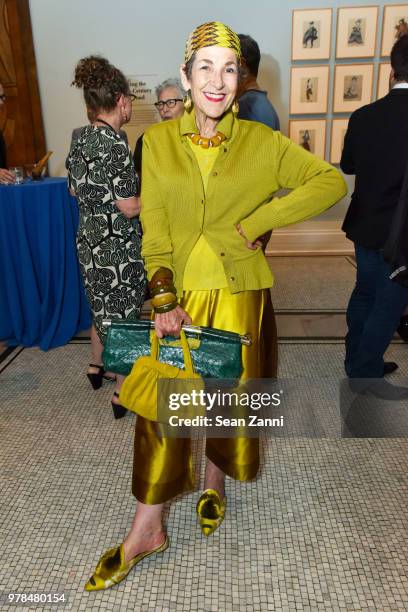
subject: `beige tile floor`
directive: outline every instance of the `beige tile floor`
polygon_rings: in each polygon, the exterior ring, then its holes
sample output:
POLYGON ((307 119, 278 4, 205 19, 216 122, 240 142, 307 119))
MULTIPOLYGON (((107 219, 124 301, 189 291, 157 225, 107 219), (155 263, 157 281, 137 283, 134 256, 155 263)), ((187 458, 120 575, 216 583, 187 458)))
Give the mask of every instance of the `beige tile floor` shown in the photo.
MULTIPOLYGON (((197 527, 194 511, 198 490, 167 506, 166 523, 172 546, 161 558, 144 561, 122 584, 109 591, 89 595, 82 588, 102 551, 122 540, 135 509, 130 489, 134 416, 114 422, 108 405, 113 386, 106 383, 100 391, 93 393, 84 375, 90 349, 85 332, 76 342, 46 353, 36 349, 15 349, 0 364, 0 610, 29 609, 22 606, 7 606, 5 595, 10 592, 66 592, 67 606, 36 607, 32 609, 206 612, 381 611, 408 610, 408 521, 408 447, 406 438, 339 439, 335 437, 283 439, 268 438, 263 441, 262 466, 258 479, 245 485, 227 479, 228 510, 225 522, 212 539, 204 540, 197 527)), ((301 373, 304 379, 326 381, 316 398, 316 412, 328 419, 338 399, 338 383, 343 375, 344 310, 354 273, 351 259, 317 258, 312 263, 280 257, 271 263, 277 278, 274 299, 280 343, 280 376, 290 379, 301 373), (302 292, 295 291, 286 278, 295 265, 303 284, 302 292), (329 288, 333 265, 341 270, 337 294, 329 288)), ((391 379, 408 385, 408 345, 393 341, 386 358, 398 362, 401 369, 391 379)), ((197 473, 202 475, 204 460, 197 457, 197 473)))
MULTIPOLYGON (((227 479, 228 512, 222 527, 208 541, 197 528, 194 509, 199 489, 167 505, 166 524, 172 547, 161 558, 147 560, 133 571, 126 581, 109 591, 89 595, 82 588, 103 550, 122 541, 131 520, 135 505, 130 492, 134 415, 115 423, 108 407, 112 386, 106 383, 99 392, 92 391, 84 375, 90 347, 86 342, 80 341, 46 353, 34 348, 10 355, 0 376, 0 494, 0 592, 65 592, 69 605, 47 609, 203 612, 323 611, 408 610, 408 547, 407 502, 408 447, 406 439, 266 438, 263 443, 261 470, 255 482, 243 484, 227 479)), ((316 397, 316 413, 323 414, 338 401, 338 381, 342 374, 343 346, 341 340, 284 340, 280 346, 280 375, 286 377, 320 378, 330 381, 316 397)), ((400 377, 408 379, 407 346, 393 343, 388 357, 400 363, 400 377)), ((203 457, 197 457, 197 468, 202 477, 203 457)), ((5 605, 4 597, 0 601, 1 610, 16 609, 5 605)))

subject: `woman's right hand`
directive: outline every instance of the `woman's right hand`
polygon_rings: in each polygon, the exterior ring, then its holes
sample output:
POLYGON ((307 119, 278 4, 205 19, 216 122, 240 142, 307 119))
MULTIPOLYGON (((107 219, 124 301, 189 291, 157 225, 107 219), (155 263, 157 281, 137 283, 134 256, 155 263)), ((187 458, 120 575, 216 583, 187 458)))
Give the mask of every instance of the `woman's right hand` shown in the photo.
POLYGON ((167 313, 156 313, 154 321, 156 333, 159 338, 162 338, 167 335, 170 335, 175 337, 179 337, 182 324, 190 325, 192 321, 188 314, 179 305, 175 308, 167 313))

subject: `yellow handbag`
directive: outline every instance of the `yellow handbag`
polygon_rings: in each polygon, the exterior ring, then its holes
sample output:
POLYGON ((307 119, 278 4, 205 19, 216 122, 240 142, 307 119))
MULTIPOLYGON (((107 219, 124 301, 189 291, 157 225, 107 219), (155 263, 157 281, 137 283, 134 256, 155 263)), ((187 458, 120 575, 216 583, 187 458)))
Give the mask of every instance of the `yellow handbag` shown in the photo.
MULTIPOLYGON (((185 370, 166 363, 159 362, 159 340, 155 332, 153 332, 151 342, 151 356, 143 356, 136 360, 130 373, 126 378, 121 388, 119 399, 120 404, 148 420, 168 423, 168 419, 172 412, 169 408, 169 395, 174 393, 183 394, 190 394, 193 390, 198 392, 204 389, 204 380, 194 370, 192 359, 188 342, 184 331, 181 329, 180 336, 181 346, 183 351, 185 370), (158 397, 158 388, 159 387, 160 397, 158 397)), ((198 407, 193 403, 189 405, 183 405, 182 416, 194 416, 203 412, 203 406, 198 407)), ((180 409, 176 415, 181 416, 180 409)))

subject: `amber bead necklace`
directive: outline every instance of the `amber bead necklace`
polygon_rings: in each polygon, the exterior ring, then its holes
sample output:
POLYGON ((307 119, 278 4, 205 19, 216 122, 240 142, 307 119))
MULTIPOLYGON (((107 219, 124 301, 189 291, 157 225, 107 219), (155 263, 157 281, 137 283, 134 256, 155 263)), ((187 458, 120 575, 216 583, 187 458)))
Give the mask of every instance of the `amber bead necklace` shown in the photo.
POLYGON ((209 138, 201 136, 200 134, 192 133, 188 134, 189 137, 194 144, 200 146, 205 149, 216 147, 219 147, 224 140, 226 140, 226 136, 221 132, 217 131, 216 135, 209 138))

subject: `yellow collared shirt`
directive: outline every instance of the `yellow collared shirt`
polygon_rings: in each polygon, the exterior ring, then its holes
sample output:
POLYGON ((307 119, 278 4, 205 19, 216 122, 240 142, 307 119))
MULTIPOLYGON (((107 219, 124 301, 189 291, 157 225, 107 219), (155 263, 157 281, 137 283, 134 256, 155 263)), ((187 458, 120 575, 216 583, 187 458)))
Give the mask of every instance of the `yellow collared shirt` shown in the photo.
MULTIPOLYGON (((188 259, 185 267, 183 279, 183 290, 206 290, 226 288, 228 284, 223 267, 219 259, 203 235, 201 234, 188 259)), ((200 170, 205 194, 206 193, 209 177, 219 152, 219 147, 205 149, 188 139, 189 143, 198 163, 200 170)))

